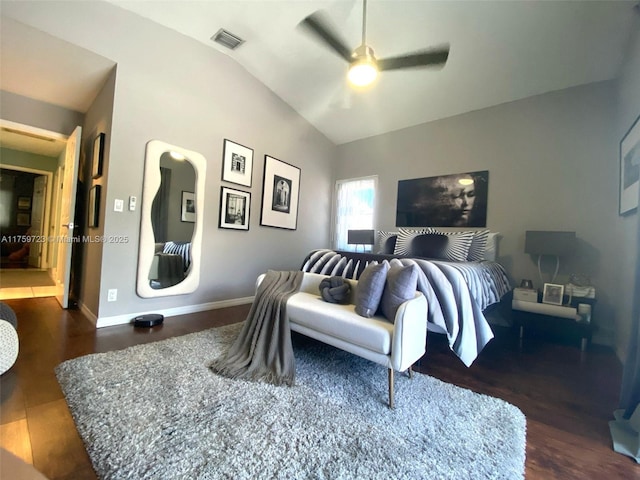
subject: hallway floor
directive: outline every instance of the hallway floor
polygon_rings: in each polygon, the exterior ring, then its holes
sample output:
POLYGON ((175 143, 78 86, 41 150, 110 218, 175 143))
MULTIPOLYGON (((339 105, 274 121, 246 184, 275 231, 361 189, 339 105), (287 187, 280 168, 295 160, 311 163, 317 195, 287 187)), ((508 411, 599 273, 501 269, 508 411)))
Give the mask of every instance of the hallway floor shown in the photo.
POLYGON ((55 296, 57 288, 46 270, 26 269, 2 269, 0 272, 0 300, 31 298, 55 296))

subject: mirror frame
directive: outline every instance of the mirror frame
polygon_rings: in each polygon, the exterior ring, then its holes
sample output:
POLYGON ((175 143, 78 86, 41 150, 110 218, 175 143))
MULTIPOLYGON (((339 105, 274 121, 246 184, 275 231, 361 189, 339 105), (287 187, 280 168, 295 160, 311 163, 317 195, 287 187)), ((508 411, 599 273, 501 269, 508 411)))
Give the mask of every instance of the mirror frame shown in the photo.
POLYGON ((202 236, 204 220, 204 202, 206 163, 205 157, 199 153, 192 151, 157 140, 151 140, 146 145, 140 230, 138 266, 136 291, 140 297, 150 298, 193 293, 198 288, 200 275, 201 251, 202 236), (191 265, 187 275, 180 283, 169 287, 158 289, 151 288, 149 280, 149 274, 155 254, 155 238, 151 218, 151 210, 154 199, 159 189, 161 180, 160 171, 160 156, 167 151, 173 151, 182 155, 191 163, 194 168, 196 177, 195 186, 196 212, 196 219, 191 248, 191 265))

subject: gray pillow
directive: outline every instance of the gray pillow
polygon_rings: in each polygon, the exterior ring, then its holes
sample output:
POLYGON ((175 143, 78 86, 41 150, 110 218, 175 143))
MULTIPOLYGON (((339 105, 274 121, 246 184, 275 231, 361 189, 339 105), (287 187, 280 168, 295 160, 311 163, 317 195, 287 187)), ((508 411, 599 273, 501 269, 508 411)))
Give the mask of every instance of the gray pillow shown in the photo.
POLYGON ((374 316, 379 306, 384 288, 387 275, 389 268, 389 262, 385 260, 381 263, 374 262, 368 265, 359 277, 355 294, 355 312, 359 315, 368 318, 374 316))
POLYGON ((395 320, 396 312, 402 303, 415 297, 417 286, 418 274, 417 267, 413 264, 409 265, 403 266, 393 265, 388 272, 384 290, 381 301, 380 307, 385 317, 393 323, 395 320))

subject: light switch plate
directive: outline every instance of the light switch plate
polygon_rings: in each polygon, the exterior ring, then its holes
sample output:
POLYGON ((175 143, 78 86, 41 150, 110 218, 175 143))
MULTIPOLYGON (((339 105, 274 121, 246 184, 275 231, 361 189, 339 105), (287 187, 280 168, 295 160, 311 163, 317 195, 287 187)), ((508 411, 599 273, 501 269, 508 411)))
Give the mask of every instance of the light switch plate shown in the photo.
POLYGON ((119 212, 123 212, 124 206, 124 201, 121 199, 115 199, 114 206, 114 211, 119 212))

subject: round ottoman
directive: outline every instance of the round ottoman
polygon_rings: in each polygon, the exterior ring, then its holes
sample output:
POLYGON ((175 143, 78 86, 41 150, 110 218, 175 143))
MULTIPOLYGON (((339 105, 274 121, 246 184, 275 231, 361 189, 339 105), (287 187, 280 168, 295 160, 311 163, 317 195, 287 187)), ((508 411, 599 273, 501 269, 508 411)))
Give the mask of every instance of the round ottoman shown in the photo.
POLYGON ((4 373, 12 367, 16 360, 19 349, 19 342, 16 329, 17 325, 17 319, 15 313, 9 306, 0 301, 0 374, 4 373))

